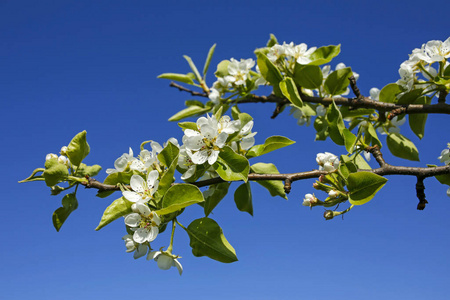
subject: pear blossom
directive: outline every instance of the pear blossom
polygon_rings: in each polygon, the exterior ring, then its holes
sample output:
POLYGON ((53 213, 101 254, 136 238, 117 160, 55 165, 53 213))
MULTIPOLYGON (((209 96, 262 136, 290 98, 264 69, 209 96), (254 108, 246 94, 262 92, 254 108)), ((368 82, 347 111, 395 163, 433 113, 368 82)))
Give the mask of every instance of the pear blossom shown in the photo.
POLYGON ((450 188, 449 188, 446 193, 449 198, 450 196, 450 188))
POLYGON ((307 45, 304 43, 299 44, 301 45, 297 45, 292 48, 292 55, 298 64, 307 64, 311 62, 312 61, 310 58, 311 54, 318 48, 316 47, 311 47, 311 48, 307 50, 307 45))
POLYGON ((325 116, 327 109, 326 107, 322 105, 318 105, 316 108, 316 112, 317 116, 325 116))
POLYGON ((140 154, 137 159, 133 159, 131 163, 130 168, 132 170, 137 170, 143 173, 146 173, 148 168, 157 160, 156 158, 156 154, 154 151, 150 152, 150 151, 146 149, 142 149, 144 150, 141 150, 140 154))
POLYGON ((371 88, 369 92, 370 96, 371 99, 375 101, 379 101, 380 90, 378 88, 372 87, 374 88, 371 88))
POLYGON ((47 161, 53 159, 58 159, 58 155, 57 155, 53 153, 49 153, 48 155, 47 153, 45 160, 47 161))
POLYGON ((149 248, 148 244, 142 244, 136 243, 133 239, 133 235, 128 234, 122 237, 124 241, 127 249, 126 251, 127 253, 134 252, 134 256, 133 254, 134 259, 136 259, 145 256, 147 253, 149 248))
POLYGON ((450 142, 448 145, 448 149, 444 149, 441 153, 441 155, 437 158, 441 161, 440 162, 445 164, 446 165, 450 165, 450 142))
POLYGON ((142 244, 148 242, 152 242, 157 236, 159 232, 158 226, 160 225, 161 221, 159 217, 156 213, 151 211, 147 204, 138 202, 132 205, 133 213, 129 214, 125 217, 125 223, 134 233, 132 238, 135 243, 142 244))
POLYGON ((400 128, 398 128, 406 122, 406 118, 402 118, 400 121, 398 118, 398 116, 395 116, 391 121, 391 125, 388 130, 389 133, 398 133, 400 132, 400 128))
POLYGON ((328 192, 328 196, 333 199, 338 197, 339 193, 337 190, 331 190, 328 192))
POLYGON ((165 251, 153 251, 148 254, 147 259, 148 260, 154 259, 157 263, 158 267, 162 270, 167 270, 171 268, 171 267, 175 267, 177 268, 180 275, 182 275, 183 269, 181 263, 177 260, 178 256, 175 256, 165 251))
POLYGON ((317 198, 312 194, 306 194, 303 200, 302 204, 303 206, 307 206, 312 207, 316 202, 317 204, 317 198))
POLYGON ((339 158, 333 154, 328 152, 324 152, 326 153, 318 153, 316 157, 316 162, 317 162, 319 166, 319 170, 329 171, 328 172, 336 170, 339 165, 339 158))
POLYGON ((114 165, 115 169, 109 168, 106 171, 107 174, 111 174, 124 171, 126 167, 127 167, 129 162, 131 162, 135 159, 133 156, 133 151, 130 146, 129 151, 129 153, 124 153, 122 156, 115 160, 114 165))
POLYGON ((429 64, 436 62, 440 62, 450 57, 450 37, 443 42, 439 40, 435 40, 429 41, 425 44, 423 44, 421 50, 416 56, 425 62, 429 64))
POLYGON ((186 129, 184 133, 183 142, 186 149, 193 152, 193 155, 189 157, 195 165, 204 164, 207 160, 210 165, 215 163, 219 154, 219 149, 223 148, 228 137, 228 135, 233 133, 239 129, 239 123, 231 120, 229 116, 223 116, 218 122, 214 116, 209 116, 208 114, 207 118, 201 116, 196 122, 198 130, 186 129))
POLYGON ((308 126, 310 125, 311 119, 310 117, 305 115, 302 110, 297 107, 296 106, 291 104, 291 107, 290 114, 294 115, 292 116, 297 119, 297 124, 301 126, 305 124, 308 126))
POLYGON ((211 88, 210 91, 209 95, 208 93, 208 98, 216 105, 220 103, 220 94, 218 90, 214 88, 211 88))
POLYGON ((415 82, 416 78, 415 72, 414 71, 410 65, 404 62, 400 66, 399 72, 400 78, 396 83, 405 89, 407 92, 412 90, 414 82, 415 82))
POLYGON ((151 199, 153 195, 156 191, 160 182, 158 180, 159 174, 157 170, 152 170, 149 174, 148 172, 146 182, 142 177, 138 175, 133 175, 130 180, 130 185, 133 191, 123 191, 122 194, 124 198, 131 202, 140 203, 146 202, 151 199))
POLYGON ((242 59, 239 61, 233 58, 231 58, 227 70, 228 68, 228 74, 230 75, 225 76, 225 80, 236 85, 245 85, 245 82, 248 77, 248 74, 251 69, 255 65, 255 61, 252 59, 242 59))
POLYGON ((181 169, 185 170, 182 176, 181 177, 182 181, 188 179, 194 175, 196 171, 196 164, 193 163, 191 158, 192 154, 191 150, 186 149, 184 145, 180 148, 180 150, 178 160, 178 165, 181 169))
MULTIPOLYGON (((251 120, 241 128, 238 134, 237 138, 240 139, 240 145, 241 149, 246 150, 250 149, 255 143, 255 139, 254 136, 258 133, 256 132, 251 132, 252 129, 254 124, 253 120, 251 120)), ((236 121, 239 123, 240 125, 240 121, 236 121)))

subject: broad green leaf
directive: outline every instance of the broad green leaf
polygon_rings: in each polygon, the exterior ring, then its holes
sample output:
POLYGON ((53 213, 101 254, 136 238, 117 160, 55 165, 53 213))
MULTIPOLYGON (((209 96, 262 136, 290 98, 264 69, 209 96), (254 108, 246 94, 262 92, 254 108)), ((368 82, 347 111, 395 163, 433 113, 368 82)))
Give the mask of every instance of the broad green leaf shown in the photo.
POLYGON ((326 92, 331 95, 339 95, 345 92, 350 83, 349 78, 352 74, 352 71, 350 67, 347 67, 342 69, 336 70, 329 75, 325 81, 324 86, 326 92))
POLYGON ((106 177, 103 183, 105 184, 112 185, 116 185, 119 183, 125 184, 129 184, 130 182, 131 177, 136 174, 136 175, 140 174, 138 171, 134 170, 133 171, 123 172, 118 172, 110 174, 106 177))
POLYGON ((209 68, 210 63, 215 50, 216 44, 214 44, 209 50, 204 66, 203 71, 203 79, 205 79, 207 72, 209 68))
POLYGON ((62 207, 58 208, 53 214, 52 218, 53 224, 56 230, 59 231, 62 226, 68 217, 73 211, 77 209, 78 205, 77 199, 76 198, 75 193, 71 193, 66 195, 62 198, 62 207))
POLYGON ((267 43, 267 47, 271 47, 277 44, 278 44, 278 42, 274 34, 270 34, 270 37, 267 43))
POLYGON ((382 88, 379 95, 379 100, 380 102, 391 103, 396 103, 397 101, 396 95, 400 93, 402 91, 401 90, 400 86, 395 83, 391 83, 382 88))
POLYGON ((303 103, 301 99, 296 86, 292 78, 287 77, 279 83, 279 87, 282 93, 290 102, 299 107, 300 107, 304 104, 303 103))
POLYGON ((334 142, 339 145, 345 145, 345 142, 343 134, 344 129, 346 128, 341 114, 337 106, 333 100, 333 103, 329 106, 326 117, 328 122, 328 130, 330 137, 333 141, 334 142))
POLYGON ((293 79, 296 84, 304 88, 311 89, 315 89, 319 88, 322 84, 323 80, 323 75, 321 70, 319 66, 313 65, 301 65, 297 63, 295 64, 294 73, 293 79))
POLYGON ((216 76, 219 77, 224 77, 228 75, 228 66, 230 63, 230 61, 228 60, 223 60, 218 64, 217 69, 215 73, 216 76))
POLYGON ((370 166, 363 157, 359 154, 355 157, 354 155, 351 156, 352 160, 354 157, 354 161, 357 167, 362 170, 368 170, 373 169, 370 166))
POLYGON ((241 112, 237 106, 237 105, 233 106, 232 106, 231 110, 232 118, 235 120, 239 119, 239 116, 241 112))
POLYGON ((387 136, 387 145, 391 153, 395 156, 406 159, 414 161, 419 161, 419 154, 417 149, 413 142, 408 139, 402 135, 398 133, 389 133, 387 136))
POLYGON ((163 215, 171 213, 179 210, 193 204, 199 203, 204 201, 203 195, 199 189, 199 188, 191 184, 175 184, 168 189, 163 198, 161 204, 162 209, 155 211, 159 215, 163 215))
POLYGON ((446 77, 450 77, 450 65, 448 65, 444 70, 443 76, 444 75, 446 77))
POLYGON ((371 139, 371 142, 372 146, 377 145, 381 148, 382 146, 382 144, 378 137, 377 133, 375 129, 371 123, 369 122, 368 121, 368 125, 366 134, 370 135, 371 139))
POLYGON ((246 182, 248 177, 249 169, 249 162, 245 157, 234 152, 229 146, 225 146, 219 154, 217 161, 213 166, 215 170, 222 179, 226 181, 237 181, 242 180, 246 182))
POLYGON ((247 158, 251 158, 256 157, 287 146, 294 144, 295 142, 291 140, 288 138, 281 136, 273 136, 266 139, 264 144, 260 145, 256 145, 249 149, 246 155, 247 158))
POLYGON ((211 111, 211 108, 207 107, 206 108, 194 105, 192 105, 178 112, 169 118, 169 121, 178 121, 186 118, 203 114, 208 112, 211 111))
POLYGON ((186 99, 185 104, 187 107, 190 106, 196 106, 200 107, 205 108, 205 106, 201 101, 195 100, 187 100, 186 99))
POLYGON ((169 73, 164 73, 160 75, 156 78, 167 79, 184 83, 192 85, 194 84, 193 77, 188 74, 169 73))
POLYGON ((253 216, 252 194, 251 191, 250 183, 248 182, 240 185, 236 190, 234 196, 234 200, 238 209, 241 211, 246 212, 253 216))
POLYGON ((356 140, 356 136, 349 130, 346 128, 343 129, 342 135, 344 139, 345 145, 346 150, 350 153, 354 151, 353 150, 354 144, 356 140))
POLYGON ((170 142, 169 142, 163 150, 159 153, 157 157, 160 162, 166 167, 170 167, 174 161, 178 159, 179 152, 179 148, 170 142))
POLYGON ((205 256, 223 263, 230 263, 238 260, 234 249, 226 239, 219 225, 212 219, 205 217, 193 221, 186 229, 190 239, 190 245, 192 248, 193 255, 198 257, 205 256))
MULTIPOLYGON (((279 196, 287 200, 287 197, 284 189, 284 185, 282 181, 278 180, 258 180, 256 182, 266 188, 270 192, 271 196, 276 197, 274 196, 279 196)), ((279 172, 274 164, 270 163, 256 163, 250 167, 252 173, 261 174, 279 174, 279 172)))
POLYGON ((158 154, 158 159, 161 163, 167 167, 161 176, 159 182, 158 189, 155 195, 155 199, 157 200, 161 199, 174 181, 174 175, 176 168, 178 164, 179 148, 170 142, 169 142, 167 146, 158 154))
MULTIPOLYGON (((409 114, 408 116, 409 120, 409 124, 412 131, 421 139, 423 138, 425 130, 425 126, 428 114, 409 114)), ((429 104, 431 103, 431 99, 430 97, 422 96, 417 99, 414 103, 415 104, 429 104)))
POLYGON ((314 122, 314 127, 316 131, 316 135, 315 140, 327 140, 325 139, 329 136, 328 129, 328 123, 325 116, 320 116, 316 118, 314 122))
POLYGON ((202 78, 198 70, 190 57, 186 55, 183 55, 184 59, 185 58, 194 74, 198 82, 202 82, 202 78))
POLYGON ((350 107, 346 106, 341 106, 340 109, 340 113, 341 111, 342 118, 353 117, 366 116, 375 113, 375 110, 373 109, 366 109, 362 108, 358 109, 351 109, 350 107))
POLYGON ((81 163, 79 167, 76 170, 76 175, 81 177, 82 176, 86 176, 93 177, 97 175, 101 170, 102 169, 101 166, 97 165, 89 166, 85 165, 87 164, 81 163))
POLYGON ((349 200, 351 204, 357 205, 361 205, 366 203, 370 201, 380 189, 384 186, 388 179, 373 173, 369 172, 356 172, 358 173, 353 173, 348 176, 348 180, 347 187, 349 191, 349 200))
POLYGON ((70 161, 74 166, 78 166, 82 161, 89 153, 90 152, 90 148, 86 140, 86 131, 81 131, 83 132, 78 133, 71 141, 67 147, 67 155, 70 160, 70 161))
POLYGON ((223 183, 215 184, 210 186, 207 190, 203 192, 203 195, 205 200, 204 205, 203 204, 205 216, 208 216, 212 211, 225 196, 227 195, 230 184, 231 183, 225 182, 223 183))
POLYGON ((309 63, 309 65, 321 65, 329 62, 340 53, 340 44, 338 45, 334 45, 324 46, 317 49, 310 55, 310 58, 312 62, 309 63))
POLYGON ((414 89, 401 95, 401 97, 399 97, 397 103, 400 104, 410 104, 415 103, 416 100, 422 95, 423 89, 414 89))
POLYGON ((132 213, 132 211, 131 207, 133 203, 127 200, 123 197, 122 197, 115 200, 106 208, 100 221, 99 224, 95 230, 99 230, 110 223, 119 218, 128 214, 132 213))
MULTIPOLYGON (((442 175, 437 175, 435 176, 436 178, 440 183, 444 185, 449 185, 450 187, 450 174, 444 174, 442 175)), ((427 164, 428 167, 437 167, 437 165, 435 165, 427 164)))
POLYGON ((180 127, 184 130, 186 129, 190 129, 193 130, 198 131, 198 128, 196 123, 194 122, 179 122, 178 125, 180 127))
POLYGON ((52 158, 54 159, 50 159, 45 162, 45 171, 43 172, 43 176, 45 180, 47 186, 53 186, 62 181, 66 181, 69 174, 67 167, 63 164, 60 164, 56 158, 52 158))
POLYGON ((280 72, 276 66, 268 59, 266 55, 261 52, 256 52, 257 60, 257 64, 264 79, 272 85, 274 93, 278 96, 282 96, 282 93, 279 87, 279 83, 283 78, 280 72))

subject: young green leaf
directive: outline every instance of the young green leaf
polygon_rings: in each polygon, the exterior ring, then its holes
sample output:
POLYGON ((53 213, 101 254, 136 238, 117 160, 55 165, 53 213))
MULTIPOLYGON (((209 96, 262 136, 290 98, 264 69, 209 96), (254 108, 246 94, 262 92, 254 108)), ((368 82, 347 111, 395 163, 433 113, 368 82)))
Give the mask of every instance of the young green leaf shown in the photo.
POLYGON ((240 185, 236 190, 234 196, 234 200, 238 209, 241 211, 246 212, 253 216, 252 194, 251 191, 250 183, 248 182, 240 185))
POLYGON ((278 42, 274 34, 270 34, 270 37, 267 43, 267 47, 271 47, 277 44, 278 44, 278 42))
POLYGON ((249 164, 248 159, 241 155, 234 152, 229 146, 225 146, 219 154, 217 161, 213 166, 213 167, 221 178, 226 181, 237 181, 242 180, 246 182, 248 177, 249 169, 249 164))
MULTIPOLYGON (((428 114, 409 114, 408 116, 409 120, 409 124, 412 131, 421 139, 423 138, 425 130, 425 126, 427 119, 428 114)), ((417 99, 414 103, 415 104, 429 104, 431 103, 431 99, 430 97, 422 96, 417 99)))
POLYGON ((192 248, 193 255, 198 257, 205 256, 223 263, 230 263, 238 260, 236 256, 235 250, 226 239, 220 226, 212 219, 205 217, 193 221, 186 229, 190 239, 190 245, 192 248))
POLYGON ((397 101, 396 95, 400 93, 402 91, 401 90, 400 86, 395 83, 391 83, 382 88, 379 95, 379 100, 380 102, 391 103, 396 103, 397 101))
POLYGON ((183 55, 184 59, 185 58, 194 74, 198 82, 202 82, 202 78, 198 70, 190 57, 186 55, 183 55))
POLYGON ((82 161, 89 153, 90 152, 90 148, 86 140, 86 131, 81 131, 83 132, 78 133, 71 141, 67 147, 67 155, 70 161, 74 166, 78 166, 82 161))
POLYGON ((329 62, 340 53, 340 44, 338 45, 334 45, 324 46, 317 49, 310 55, 311 63, 310 61, 309 65, 321 65, 329 62))
POLYGON ((194 105, 192 105, 178 112, 169 118, 169 121, 178 121, 186 118, 195 116, 203 114, 208 112, 212 110, 210 107, 202 107, 194 105))
POLYGON ((166 79, 167 79, 184 83, 192 85, 194 84, 193 78, 194 79, 190 74, 192 74, 193 73, 187 74, 169 73, 164 73, 157 76, 157 78, 166 79))
POLYGON ((290 145, 296 143, 288 138, 281 136, 273 136, 266 139, 264 144, 260 145, 256 145, 249 149, 246 155, 247 158, 251 158, 259 156, 290 145))
POLYGON ((199 203, 204 201, 203 195, 199 189, 199 188, 191 184, 175 184, 168 189, 163 198, 161 204, 162 209, 155 211, 159 215, 163 215, 171 213, 179 210, 193 204, 199 203))
POLYGON ((282 96, 281 89, 280 91, 279 84, 280 82, 283 78, 280 71, 278 69, 267 57, 264 53, 260 52, 256 52, 257 60, 257 64, 264 79, 272 85, 274 93, 278 96, 282 96))
MULTIPOLYGON (((256 182, 266 188, 270 192, 271 196, 276 197, 274 196, 279 196, 287 200, 287 197, 284 189, 284 185, 282 181, 276 180, 258 180, 256 182)), ((250 167, 252 173, 261 174, 279 174, 279 172, 274 164, 270 163, 256 163, 250 167)))
POLYGON ((77 199, 76 198, 75 193, 71 193, 66 195, 65 195, 62 200, 62 207, 58 208, 53 214, 52 218, 53 224, 55 228, 58 232, 68 217, 73 211, 77 209, 78 205, 77 199))
POLYGON ((132 211, 131 207, 133 203, 127 200, 123 197, 122 197, 113 201, 105 210, 99 223, 99 224, 95 230, 99 230, 110 223, 119 218, 128 214, 132 213, 132 211))
POLYGON ((304 88, 311 89, 315 89, 319 88, 322 84, 323 80, 323 75, 321 70, 319 66, 313 65, 301 65, 296 62, 294 70, 294 80, 296 84, 304 88))
POLYGON ((279 87, 282 93, 290 102, 299 107, 300 107, 304 104, 303 103, 299 94, 296 86, 292 78, 288 77, 279 82, 279 87))
POLYGON ((209 50, 204 66, 203 71, 203 80, 205 80, 207 72, 209 68, 210 63, 215 50, 216 44, 214 44, 209 50))
POLYGON ((53 186, 62 181, 66 181, 69 174, 69 173, 66 165, 62 164, 58 162, 58 159, 54 158, 50 159, 45 162, 45 171, 43 172, 43 176, 45 180, 47 186, 53 186))
POLYGON ((204 197, 205 201, 203 206, 205 215, 207 217, 212 211, 226 195, 227 195, 230 184, 229 182, 225 182, 223 183, 215 184, 210 186, 207 190, 203 192, 204 197))
POLYGON ((391 153, 395 156, 406 159, 414 161, 419 161, 419 154, 417 149, 413 142, 408 139, 402 135, 398 133, 389 133, 387 137, 387 145, 391 153))
POLYGON ((333 104, 329 106, 328 111, 326 116, 328 123, 328 130, 330 137, 333 141, 334 142, 339 145, 345 145, 345 140, 343 135, 345 127, 345 125, 341 114, 337 106, 333 100, 333 104))
POLYGON ((326 92, 331 95, 339 95, 345 92, 350 82, 348 78, 352 75, 352 71, 350 67, 347 67, 342 69, 336 70, 329 75, 325 81, 324 86, 326 92))
POLYGON ((380 189, 384 186, 388 179, 373 173, 369 172, 356 172, 358 173, 353 173, 348 176, 348 182, 347 186, 349 191, 349 200, 351 204, 357 205, 361 205, 366 203, 370 201, 380 189))

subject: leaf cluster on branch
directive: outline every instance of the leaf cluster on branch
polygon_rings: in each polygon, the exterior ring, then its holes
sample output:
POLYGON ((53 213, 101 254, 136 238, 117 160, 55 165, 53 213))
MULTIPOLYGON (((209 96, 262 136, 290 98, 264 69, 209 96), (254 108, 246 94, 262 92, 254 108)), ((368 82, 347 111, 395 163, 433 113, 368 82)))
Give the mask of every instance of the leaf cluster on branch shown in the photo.
POLYGON ((96 230, 100 229, 123 216, 127 231, 123 238, 127 252, 132 252, 135 259, 146 256, 148 260, 155 260, 161 270, 176 267, 181 275, 183 270, 178 255, 173 254, 173 239, 177 225, 187 232, 194 256, 205 256, 227 264, 237 260, 235 250, 227 240, 220 226, 209 215, 228 193, 232 182, 240 183, 233 194, 238 210, 254 215, 250 181, 255 182, 267 189, 271 196, 287 197, 295 181, 316 178, 313 188, 326 194, 321 200, 314 194, 305 194, 303 206, 322 206, 326 208, 323 218, 330 220, 372 200, 388 180, 385 176, 392 175, 413 176, 417 178, 416 190, 419 201, 417 208, 422 211, 428 202, 424 192, 424 178, 434 177, 443 184, 450 185, 450 144, 441 153, 439 159, 443 166, 430 165, 423 167, 394 166, 384 160, 382 153, 386 148, 396 157, 419 162, 419 153, 413 142, 400 133, 400 127, 408 119, 410 128, 419 138, 423 138, 428 114, 450 114, 450 105, 445 103, 450 87, 450 37, 445 41, 431 41, 414 50, 407 61, 401 64, 398 82, 388 84, 380 90, 376 88, 371 89, 369 97, 362 96, 357 84, 358 74, 340 62, 333 71, 328 63, 340 54, 340 45, 308 48, 306 44, 280 44, 272 34, 267 46, 255 50, 256 59, 224 60, 219 63, 215 72, 216 80, 210 88, 205 81, 215 47, 210 48, 201 74, 190 57, 184 56, 191 70, 188 74, 164 73, 158 77, 171 80, 170 86, 207 101, 186 100, 186 108, 174 114, 169 120, 176 121, 198 116, 197 122, 185 121, 178 123, 183 132, 181 143, 175 138, 170 138, 163 145, 151 140, 142 142, 139 155, 135 156, 131 148, 114 162, 114 168, 105 170, 108 175, 102 183, 94 178, 102 170, 99 165, 88 166, 82 162, 91 150, 86 139, 86 130, 77 134, 68 145, 61 148, 60 155, 48 154, 43 168, 38 168, 22 182, 43 181, 50 187, 52 196, 63 193, 62 206, 53 213, 53 223, 58 232, 70 214, 78 208, 77 192, 80 185, 90 189, 96 189, 98 198, 106 198, 116 193, 120 196, 106 208, 96 230), (339 157, 329 152, 317 154, 318 170, 280 173, 275 164, 258 162, 258 157, 296 143, 285 136, 268 136, 263 144, 255 145, 254 121, 250 114, 240 111, 248 103, 275 103, 273 119, 289 108, 299 125, 314 123, 317 141, 329 139, 337 145, 344 146, 346 154, 339 157), (186 227, 179 222, 178 216, 189 211, 191 205, 203 206, 204 217, 194 220, 186 227), (170 223, 171 231, 170 243, 166 249, 153 250, 151 245, 170 223), (256 91, 263 86, 271 87, 272 93, 266 96, 256 95, 256 91), (374 157, 380 167, 372 169, 366 161, 374 157), (348 205, 344 210, 337 210, 343 205, 348 205), (352 90, 354 97, 346 98, 352 90), (386 135, 386 142, 380 140, 386 135))

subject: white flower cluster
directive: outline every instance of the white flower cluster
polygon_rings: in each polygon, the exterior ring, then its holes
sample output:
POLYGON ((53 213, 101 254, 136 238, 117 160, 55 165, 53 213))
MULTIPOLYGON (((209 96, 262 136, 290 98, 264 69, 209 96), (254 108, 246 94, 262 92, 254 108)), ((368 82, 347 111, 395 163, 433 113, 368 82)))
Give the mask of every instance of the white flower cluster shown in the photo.
MULTIPOLYGON (((399 72, 400 78, 397 82, 397 84, 403 87, 407 92, 412 90, 415 84, 424 85, 425 81, 419 81, 417 75, 420 72, 428 81, 438 75, 438 71, 432 66, 435 63, 444 63, 444 68, 450 64, 447 60, 450 56, 450 37, 443 42, 439 40, 433 40, 423 44, 421 48, 414 49, 410 55, 408 60, 404 61, 400 66, 399 72)), ((429 85, 425 88, 432 90, 434 85, 429 85)))
MULTIPOLYGON (((447 144, 447 149, 444 149, 441 153, 441 155, 437 158, 441 161, 440 162, 445 164, 446 165, 450 165, 450 143, 447 144)), ((447 191, 447 196, 449 196, 450 198, 450 187, 447 191)))
MULTIPOLYGON (((231 58, 229 63, 227 67, 227 75, 222 77, 218 77, 217 81, 213 83, 213 86, 210 90, 208 97, 212 101, 214 105, 220 104, 220 100, 225 93, 237 91, 247 86, 247 80, 252 78, 251 73, 250 75, 251 70, 255 65, 255 61, 252 59, 242 59, 239 61, 233 58, 231 58)), ((261 75, 256 76, 256 80, 255 84, 256 86, 260 85, 265 84, 265 81, 261 75)), ((256 67, 257 73, 259 73, 258 67, 256 67)))
POLYGON ((311 62, 310 56, 318 47, 312 47, 308 49, 306 44, 302 43, 298 45, 296 45, 292 42, 288 44, 284 41, 282 45, 277 44, 277 45, 272 46, 267 54, 268 59, 276 64, 283 62, 283 64, 286 59, 290 65, 294 61, 300 64, 306 65, 311 62))
POLYGON ((56 159, 58 160, 58 163, 62 164, 68 167, 69 168, 72 166, 70 161, 68 157, 67 156, 67 146, 63 146, 60 151, 60 155, 59 156, 53 153, 51 153, 47 154, 45 160, 56 159))
POLYGON ((339 166, 339 158, 335 155, 331 153, 327 152, 323 153, 318 153, 316 157, 316 162, 317 162, 319 166, 319 170, 329 171, 328 172, 336 170, 339 166))

